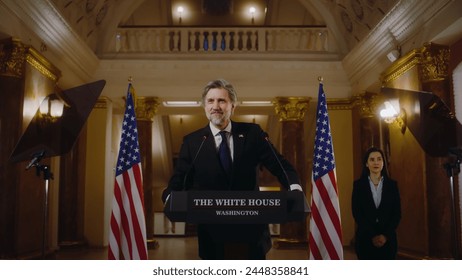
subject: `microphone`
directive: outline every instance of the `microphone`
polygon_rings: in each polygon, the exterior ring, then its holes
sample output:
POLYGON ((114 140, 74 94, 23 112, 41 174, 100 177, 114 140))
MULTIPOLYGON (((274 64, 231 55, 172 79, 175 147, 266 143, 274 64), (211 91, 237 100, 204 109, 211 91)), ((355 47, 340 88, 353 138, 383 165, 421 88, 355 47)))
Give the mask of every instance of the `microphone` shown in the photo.
POLYGON ((183 189, 184 191, 186 187, 186 183, 187 179, 188 178, 196 160, 204 144, 206 139, 207 139, 208 135, 203 135, 203 138, 201 143, 191 163, 189 168, 186 173, 183 180, 183 189))
POLYGON ((41 160, 45 153, 45 150, 41 150, 43 151, 38 152, 34 154, 33 153, 33 158, 26 167, 26 170, 30 169, 32 167, 37 165, 40 160, 41 160))
POLYGON ((454 155, 458 157, 458 158, 462 157, 462 149, 458 147, 451 147, 453 148, 449 148, 449 153, 454 155))
POLYGON ((279 165, 285 176, 287 183, 288 189, 290 189, 290 183, 288 175, 279 158, 277 155, 275 150, 271 142, 270 142, 268 134, 265 132, 263 132, 263 136, 266 141, 267 142, 270 149, 272 151, 273 155, 276 159, 279 165))

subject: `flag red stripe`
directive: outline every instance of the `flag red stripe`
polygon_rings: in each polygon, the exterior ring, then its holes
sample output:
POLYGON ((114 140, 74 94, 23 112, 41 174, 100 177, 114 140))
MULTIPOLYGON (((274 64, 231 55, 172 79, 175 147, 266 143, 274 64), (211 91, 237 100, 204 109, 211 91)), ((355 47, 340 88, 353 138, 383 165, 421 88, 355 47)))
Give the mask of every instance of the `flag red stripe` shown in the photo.
POLYGON ((336 177, 334 171, 331 171, 328 173, 330 181, 334 190, 335 190, 337 196, 338 198, 338 190, 336 181, 336 177))
MULTIPOLYGON (((341 236, 341 231, 340 220, 336 210, 333 204, 332 205, 332 200, 327 189, 328 188, 332 188, 333 184, 332 177, 329 176, 334 173, 331 170, 329 173, 328 171, 329 178, 328 176, 331 185, 326 187, 321 179, 321 178, 316 181, 316 184, 318 188, 318 191, 320 195, 324 205, 330 218, 331 222, 334 226, 337 233, 337 235, 341 236)), ((335 175, 334 177, 334 182, 335 180, 335 175)), ((322 178, 326 178, 326 175, 325 177, 322 178)), ((337 197, 334 198, 337 199, 337 197)))
MULTIPOLYGON (((116 242, 116 244, 120 244, 120 230, 116 220, 113 214, 111 214, 110 229, 113 235, 116 242)), ((112 248, 111 244, 109 244, 109 252, 112 256, 113 257, 109 259, 118 259, 119 253, 119 247, 117 246, 116 248, 112 248)))
MULTIPOLYGON (((145 249, 146 247, 144 237, 141 231, 141 226, 137 214, 137 209, 143 211, 144 211, 143 206, 139 207, 141 205, 135 205, 135 201, 132 194, 130 188, 130 203, 132 223, 133 225, 134 237, 139 255, 141 259, 147 258, 145 249)), ((134 178, 137 183, 137 191, 139 196, 142 197, 139 186, 141 185, 141 173, 138 165, 135 165, 131 168, 134 174, 134 178)))
POLYGON ((128 172, 124 172, 122 175, 125 191, 127 198, 129 204, 127 206, 124 202, 121 207, 122 211, 121 212, 122 224, 123 232, 126 237, 127 246, 128 248, 128 252, 129 256, 124 256, 124 257, 129 259, 133 259, 133 255, 132 252, 133 248, 132 239, 132 235, 131 237, 132 232, 130 226, 131 225, 128 216, 132 216, 130 214, 132 199, 131 189, 131 185, 129 176, 128 172))
MULTIPOLYGON (((116 221, 113 214, 111 214, 110 229, 112 233, 113 234, 117 244, 121 243, 120 242, 120 232, 116 221)), ((108 259, 113 260, 118 259, 119 254, 118 251, 119 250, 118 246, 115 248, 112 247, 110 243, 109 245, 108 255, 108 259), (116 253, 115 255, 114 250, 117 250, 117 255, 116 253)))
MULTIPOLYGON (((342 238, 342 233, 340 217, 340 213, 337 213, 337 211, 334 206, 334 205, 331 204, 333 209, 332 210, 331 219, 335 228, 337 232, 337 234, 340 238, 340 241, 342 238)), ((335 198, 337 202, 338 200, 338 192, 335 175, 333 171, 332 171, 328 173, 330 181, 331 184, 336 193, 336 197, 335 198)))
POLYGON ((310 259, 343 259, 343 253, 342 234, 339 203, 338 198, 338 192, 335 173, 335 160, 330 127, 326 97, 324 93, 322 82, 319 86, 317 111, 316 120, 316 129, 312 176, 312 186, 310 232, 310 259))
MULTIPOLYGON (((109 254, 109 259, 119 259, 120 254, 120 250, 119 246, 121 239, 120 232, 120 228, 117 220, 115 216, 113 211, 111 215, 110 227, 111 233, 115 240, 115 244, 111 244, 111 235, 110 238, 109 250, 110 256, 109 254), (111 246, 115 246, 114 248, 111 246)), ((121 203, 122 198, 121 191, 117 181, 115 181, 114 188, 114 200, 117 204, 118 209, 120 210, 122 202, 121 203)))
POLYGON ((339 259, 339 257, 335 249, 335 247, 329 235, 329 233, 319 212, 316 207, 314 212, 313 210, 311 214, 313 220, 318 228, 321 238, 326 249, 329 255, 330 259, 339 259))
POLYGON ((109 243, 108 259, 147 259, 146 225, 144 213, 144 200, 141 165, 141 158, 138 139, 137 125, 132 94, 134 90, 130 83, 129 85, 127 95, 125 112, 122 124, 121 139, 119 149, 119 153, 116 166, 116 175, 114 187, 114 196, 112 204, 112 210, 110 222, 109 243))
POLYGON ((310 231, 309 240, 309 246, 312 258, 313 259, 317 260, 322 259, 319 249, 317 245, 311 232, 310 231))

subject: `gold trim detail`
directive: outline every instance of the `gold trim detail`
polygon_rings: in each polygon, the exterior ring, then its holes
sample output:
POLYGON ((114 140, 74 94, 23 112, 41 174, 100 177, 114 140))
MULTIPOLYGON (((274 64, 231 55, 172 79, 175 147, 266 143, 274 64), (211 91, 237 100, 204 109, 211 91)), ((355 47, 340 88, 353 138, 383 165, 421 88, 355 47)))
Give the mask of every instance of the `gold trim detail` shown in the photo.
POLYGON ((135 108, 136 112, 137 120, 148 121, 153 121, 154 116, 157 112, 159 104, 160 106, 159 98, 157 97, 138 97, 140 96, 136 97, 136 103, 135 108))
POLYGON ((107 109, 108 100, 109 101, 111 100, 106 97, 99 97, 97 101, 94 106, 95 109, 107 109))
POLYGON ((303 121, 305 114, 308 109, 311 98, 309 97, 276 97, 272 102, 274 106, 276 113, 279 117, 279 121, 303 121))
POLYGON ((383 85, 395 80, 413 67, 418 66, 419 75, 422 82, 439 81, 446 79, 448 76, 448 67, 450 52, 448 46, 439 45, 432 43, 427 43, 421 48, 412 50, 406 55, 396 61, 381 75, 380 79, 383 85))
POLYGON ((10 38, 9 39, 0 41, 0 75, 13 77, 20 78, 24 75, 24 63, 27 49, 18 39, 10 38))
POLYGON ((353 103, 351 99, 347 98, 339 99, 341 98, 336 98, 334 99, 327 99, 327 104, 328 110, 351 110, 353 107, 353 103))
POLYGON ((45 76, 55 82, 57 82, 61 75, 60 71, 51 64, 50 62, 34 49, 30 47, 28 50, 29 51, 26 56, 26 60, 30 65, 36 69, 45 76))
POLYGON ((19 39, 13 38, 10 38, 0 41, 0 75, 21 78, 24 74, 24 62, 26 62, 45 76, 55 82, 60 78, 61 74, 59 70, 55 67, 44 57, 32 47, 24 45, 19 39))
POLYGON ((377 116, 377 113, 376 113, 378 109, 381 105, 381 101, 380 97, 376 94, 374 93, 366 92, 358 95, 354 95, 352 98, 353 108, 358 108, 360 118, 372 118, 377 116))
POLYGON ((445 80, 448 76, 448 65, 450 57, 450 51, 448 47, 440 45, 433 44, 429 44, 424 46, 422 50, 422 59, 421 66, 419 73, 423 82, 438 81, 445 80))

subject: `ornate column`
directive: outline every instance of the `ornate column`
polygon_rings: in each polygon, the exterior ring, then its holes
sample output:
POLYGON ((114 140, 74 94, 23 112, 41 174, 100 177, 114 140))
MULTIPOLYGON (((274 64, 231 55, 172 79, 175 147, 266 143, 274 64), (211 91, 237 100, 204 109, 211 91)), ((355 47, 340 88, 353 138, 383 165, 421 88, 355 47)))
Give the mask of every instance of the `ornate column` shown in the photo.
MULTIPOLYGON (((304 116, 308 109, 310 98, 286 97, 278 97, 272 102, 275 106, 275 110, 279 117, 282 124, 281 154, 292 164, 297 171, 301 180, 303 190, 306 194, 306 184, 305 180, 307 172, 306 167, 305 149, 304 128, 304 116)), ((281 224, 280 231, 280 237, 274 243, 275 248, 308 247, 307 220, 298 222, 290 222, 285 224, 281 224)))
MULTIPOLYGON (((461 259, 461 237, 460 202, 458 198, 460 191, 459 181, 456 176, 460 176, 455 168, 452 184, 447 174, 447 168, 440 168, 447 165, 445 164, 457 162, 459 155, 451 157, 451 153, 447 152, 449 157, 433 157, 426 154, 426 168, 433 171, 427 174, 426 178, 427 184, 427 203, 429 211, 429 231, 432 241, 429 245, 429 251, 431 255, 444 258, 449 257, 456 259, 461 259)), ((419 50, 420 54, 420 58, 418 68, 418 72, 422 90, 430 92, 439 97, 450 109, 451 115, 454 110, 454 96, 451 90, 451 82, 449 70, 450 50, 448 46, 431 43, 427 43, 419 50)), ((460 148, 461 143, 460 134, 457 128, 445 132, 445 137, 452 138, 457 148, 460 148)), ((449 149, 455 147, 447 147, 449 149)))
MULTIPOLYGON (((9 37, 0 41, 0 175, 0 259, 28 259, 48 257, 55 251, 57 242, 54 230, 58 224, 55 219, 58 200, 54 195, 49 196, 49 202, 45 203, 47 195, 44 181, 41 175, 37 175, 34 169, 25 170, 26 162, 12 162, 10 156, 15 149, 18 142, 34 116, 42 100, 49 94, 55 91, 57 81, 61 75, 60 71, 45 58, 41 53, 17 39, 9 37), (48 213, 45 217, 45 209, 48 213)), ((50 166, 50 171, 54 173, 58 159, 43 158, 41 164, 50 166)), ((49 193, 55 194, 59 183, 59 176, 54 180, 50 180, 49 193)), ((32 155, 35 151, 29 151, 32 155)))
POLYGON ((146 221, 146 229, 148 248, 153 249, 158 248, 158 242, 153 239, 154 231, 154 218, 153 195, 153 179, 152 174, 153 174, 152 151, 152 132, 153 118, 158 108, 159 102, 157 97, 136 97, 136 111, 140 152, 142 159, 143 184, 144 196, 145 217, 146 221))
MULTIPOLYGON (((459 201, 453 200, 453 191, 460 192, 457 180, 451 181, 444 166, 456 158, 450 158, 449 149, 453 140, 458 144, 458 132, 455 128, 451 129, 440 130, 441 135, 438 141, 432 140, 431 134, 438 126, 439 121, 435 122, 429 121, 422 116, 419 111, 413 109, 411 100, 400 98, 400 110, 404 111, 409 129, 402 131, 397 131, 394 126, 389 126, 390 135, 391 159, 389 170, 393 177, 401 185, 400 192, 403 209, 410 209, 400 223, 398 230, 399 245, 398 252, 409 258, 435 258, 444 259, 451 258, 460 259, 461 240, 460 236, 461 226, 460 214, 459 201), (429 150, 433 147, 448 148, 448 154, 439 156, 430 155, 429 150)), ((450 61, 450 50, 448 46, 426 43, 422 47, 412 50, 393 63, 380 77, 382 83, 385 87, 429 92, 438 97, 452 109, 453 99, 450 83, 449 65, 450 61)), ((423 107, 427 115, 434 114, 435 118, 449 119, 436 102, 428 107, 423 107)))
POLYGON ((356 95, 353 99, 353 104, 354 116, 356 119, 360 118, 355 123, 359 124, 359 142, 361 145, 359 155, 363 155, 366 151, 368 149, 373 146, 378 147, 384 149, 384 141, 387 141, 382 137, 381 126, 381 120, 377 112, 379 107, 382 103, 380 99, 377 94, 367 92, 360 95, 356 95))

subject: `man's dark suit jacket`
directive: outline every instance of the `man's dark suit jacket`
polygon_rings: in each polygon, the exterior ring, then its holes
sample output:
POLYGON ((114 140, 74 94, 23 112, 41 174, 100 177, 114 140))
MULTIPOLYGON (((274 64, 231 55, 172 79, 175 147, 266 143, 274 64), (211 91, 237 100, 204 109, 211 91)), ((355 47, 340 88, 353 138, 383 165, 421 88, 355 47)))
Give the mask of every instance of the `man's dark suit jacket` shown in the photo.
POLYGON ((397 186, 397 182, 386 177, 383 183, 381 203, 377 209, 373 199, 368 177, 355 181, 353 185, 352 202, 352 212, 357 225, 355 243, 355 247, 358 259, 395 259, 397 251, 397 241, 396 230, 399 224, 401 217, 400 194, 397 186), (376 248, 372 243, 372 237, 382 234, 387 238, 386 244, 381 248, 376 248))
MULTIPOLYGON (((168 187, 163 194, 164 202, 171 190, 215 190, 252 191, 259 191, 258 180, 258 171, 260 164, 266 167, 281 183, 285 188, 289 188, 290 184, 301 184, 295 169, 277 151, 276 153, 290 181, 288 184, 285 174, 270 148, 270 143, 265 140, 265 134, 259 125, 248 123, 232 122, 232 134, 234 145, 234 154, 232 171, 229 177, 222 168, 217 151, 214 137, 208 125, 184 137, 175 169, 174 174, 170 180, 168 187), (204 140, 203 146, 199 152, 199 148, 204 140), (197 157, 193 164, 193 159, 197 157)), ((253 225, 198 225, 199 256, 204 259, 216 258, 213 251, 215 244, 222 242, 240 243, 249 243, 255 245, 263 255, 271 248, 271 243, 268 225, 263 224, 253 225)))

